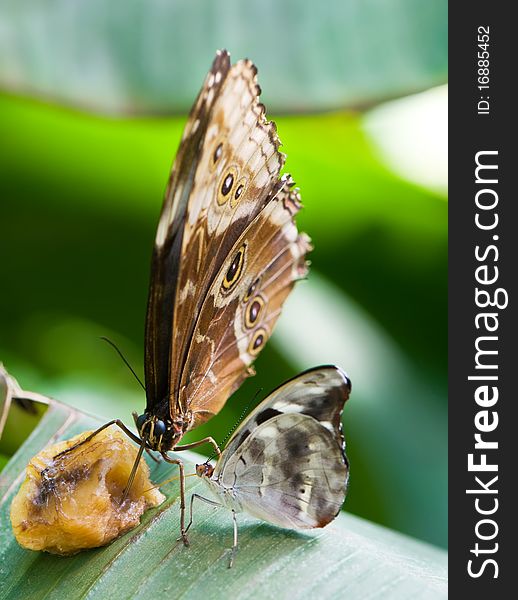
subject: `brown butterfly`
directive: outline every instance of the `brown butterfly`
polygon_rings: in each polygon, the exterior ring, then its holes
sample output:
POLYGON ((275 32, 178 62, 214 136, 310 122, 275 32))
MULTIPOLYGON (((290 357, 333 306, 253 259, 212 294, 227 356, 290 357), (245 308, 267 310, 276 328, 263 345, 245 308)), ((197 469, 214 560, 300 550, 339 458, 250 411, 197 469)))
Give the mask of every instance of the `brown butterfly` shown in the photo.
POLYGON ((305 255, 311 249, 309 238, 297 231, 293 216, 300 210, 300 196, 290 176, 279 177, 286 157, 279 151, 280 143, 274 123, 266 120, 264 107, 258 100, 260 89, 256 82, 256 68, 248 59, 231 66, 228 52, 219 50, 189 116, 171 173, 158 226, 153 254, 145 333, 145 385, 147 402, 145 412, 139 416, 134 415, 139 438, 118 420, 105 424, 103 428, 115 423, 141 445, 139 459, 144 449, 158 451, 167 461, 179 464, 181 487, 181 533, 186 544, 183 464, 166 453, 211 443, 219 456, 220 450, 211 436, 187 445, 178 445, 184 434, 218 413, 228 398, 253 371, 251 365, 270 336, 283 304, 296 280, 305 277, 307 270, 305 255))

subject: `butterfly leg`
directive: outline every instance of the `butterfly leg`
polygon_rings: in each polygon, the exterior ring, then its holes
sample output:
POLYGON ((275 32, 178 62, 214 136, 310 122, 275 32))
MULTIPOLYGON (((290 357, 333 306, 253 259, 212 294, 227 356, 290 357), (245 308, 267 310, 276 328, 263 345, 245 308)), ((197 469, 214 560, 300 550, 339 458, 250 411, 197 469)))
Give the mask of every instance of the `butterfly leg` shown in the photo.
POLYGON ((232 568, 235 558, 238 546, 238 528, 237 523, 236 512, 232 509, 233 527, 233 544, 231 552, 231 556, 228 568, 232 568))
POLYGON ((166 454, 162 454, 163 458, 167 462, 178 465, 180 473, 180 520, 181 538, 185 546, 189 546, 187 535, 187 531, 185 527, 185 511, 186 507, 185 502, 185 481, 184 464, 180 459, 170 458, 166 454))
POLYGON ((59 457, 66 454, 71 452, 83 444, 87 443, 91 440, 102 431, 110 426, 114 424, 118 426, 128 437, 140 445, 142 444, 142 440, 138 437, 130 430, 125 426, 123 422, 118 419, 114 419, 106 423, 93 432, 83 440, 75 444, 71 447, 61 452, 54 456, 54 460, 59 457))
POLYGON ((190 519, 185 531, 187 532, 191 526, 193 521, 193 504, 195 497, 210 505, 217 507, 222 507, 222 504, 212 500, 206 498, 194 492, 191 497, 190 504, 190 519))
POLYGON ((191 449, 199 446, 205 443, 210 443, 213 447, 218 457, 221 456, 221 451, 217 443, 212 437, 209 436, 202 439, 192 443, 187 444, 173 447, 175 451, 181 451, 191 449))

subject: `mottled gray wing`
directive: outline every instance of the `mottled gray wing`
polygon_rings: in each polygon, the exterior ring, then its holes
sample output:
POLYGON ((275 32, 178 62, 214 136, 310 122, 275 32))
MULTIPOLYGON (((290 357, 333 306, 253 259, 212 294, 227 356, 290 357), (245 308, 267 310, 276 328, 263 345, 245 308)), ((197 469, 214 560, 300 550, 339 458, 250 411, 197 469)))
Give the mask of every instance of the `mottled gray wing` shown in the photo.
POLYGON ((341 429, 340 415, 350 392, 350 382, 343 372, 335 367, 321 367, 306 372, 284 384, 265 399, 235 433, 215 468, 212 479, 225 488, 231 488, 234 496, 243 509, 257 517, 283 527, 310 528, 325 526, 337 515, 345 498, 350 467, 345 454, 345 444, 341 429))
MULTIPOLYGON (((237 429, 225 447, 224 455, 228 459, 254 430, 265 421, 281 413, 300 413, 313 417, 335 435, 336 442, 342 445, 343 441, 341 430, 341 413, 351 391, 351 382, 344 372, 336 366, 327 365, 309 369, 284 383, 272 392, 254 409, 237 429)), ((216 471, 223 467, 221 459, 216 467, 216 471)))

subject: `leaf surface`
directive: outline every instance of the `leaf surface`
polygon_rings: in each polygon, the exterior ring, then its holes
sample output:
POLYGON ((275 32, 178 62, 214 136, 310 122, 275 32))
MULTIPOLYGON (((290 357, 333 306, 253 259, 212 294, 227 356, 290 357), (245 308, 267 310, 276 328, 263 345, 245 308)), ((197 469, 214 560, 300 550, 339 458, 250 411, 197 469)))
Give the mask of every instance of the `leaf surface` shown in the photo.
POLYGON ((404 95, 445 82, 447 71, 447 1, 424 2, 417 0, 330 0, 326 2, 312 2, 265 0, 228 0, 187 2, 183 0, 75 0, 4 0, 0 6, 0 86, 11 91, 40 96, 73 105, 104 112, 185 112, 190 108, 217 49, 228 48, 234 60, 249 56, 260 68, 260 83, 265 91, 263 99, 270 112, 320 111, 374 103, 386 98, 404 95))
MULTIPOLYGON (((227 569, 232 535, 230 512, 195 502, 194 522, 190 535, 191 546, 187 549, 178 541, 179 513, 178 482, 172 482, 162 488, 167 498, 161 506, 149 511, 143 516, 141 525, 108 546, 65 558, 21 548, 14 539, 9 520, 10 503, 24 477, 25 467, 30 458, 46 445, 96 426, 100 420, 53 401, 35 430, 9 462, 0 476, 0 562, 1 598, 18 599, 68 598, 114 599, 133 598, 236 598, 250 598, 260 592, 261 598, 337 598, 342 594, 350 598, 446 598, 446 556, 444 552, 344 513, 325 529, 306 533, 276 528, 244 515, 239 515, 239 547, 236 562, 232 570, 227 569)), ((174 473, 174 465, 151 463, 153 480, 162 481, 174 473)), ((188 492, 206 493, 203 482, 194 477, 187 479, 188 492)), ((193 472, 196 455, 182 453, 188 472, 193 472)))

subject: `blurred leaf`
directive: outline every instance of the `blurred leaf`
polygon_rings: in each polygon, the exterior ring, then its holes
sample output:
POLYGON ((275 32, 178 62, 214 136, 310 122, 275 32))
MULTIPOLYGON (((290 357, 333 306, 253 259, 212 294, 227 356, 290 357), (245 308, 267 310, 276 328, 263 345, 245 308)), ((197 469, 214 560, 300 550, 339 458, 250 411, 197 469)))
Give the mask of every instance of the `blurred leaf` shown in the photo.
POLYGON ((0 439, 2 436, 9 412, 12 399, 12 391, 9 377, 1 362, 0 365, 0 439))
POLYGON ((446 195, 448 186, 448 86, 444 85, 408 97, 387 102, 369 111, 364 120, 364 127, 377 146, 384 160, 394 172, 409 180, 446 195))
POLYGON ((270 110, 280 112, 319 111, 366 104, 428 88, 445 81, 447 70, 447 0, 424 3, 418 0, 332 0, 323 3, 293 0, 252 0, 245 2, 230 0, 189 2, 185 0, 122 0, 107 2, 103 0, 4 0, 0 6, 0 81, 3 88, 19 93, 37 95, 98 111, 185 112, 190 108, 217 48, 227 48, 235 59, 249 57, 259 66, 264 99, 270 110))
POLYGON ((0 472, 8 457, 14 453, 37 425, 47 408, 48 399, 42 395, 22 390, 18 383, 6 370, 0 361, 0 472))
MULTIPOLYGON (((335 598, 346 590, 348 598, 446 598, 446 553, 343 513, 325 529, 307 533, 280 529, 239 514, 239 548, 235 565, 231 572, 227 569, 232 532, 230 512, 200 504, 196 508, 189 549, 176 541, 179 523, 178 483, 174 482, 164 487, 167 498, 161 506, 145 513, 140 526, 106 547, 85 552, 67 558, 22 549, 14 539, 9 520, 10 504, 22 480, 25 467, 31 457, 49 443, 72 436, 83 430, 95 427, 96 420, 58 403, 52 403, 39 425, 0 476, 0 577, 2 581, 1 598, 17 599, 54 597, 72 600, 82 598, 97 599, 151 598, 159 594, 169 598, 249 598, 260 589, 262 598, 335 598)), ((176 468, 164 463, 151 466, 155 482, 165 480, 176 468)), ((188 490, 204 493, 204 484, 196 478, 188 478, 188 490)), ((197 456, 183 452, 188 472, 192 472, 197 456)))

